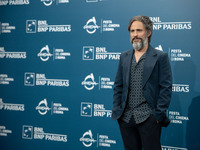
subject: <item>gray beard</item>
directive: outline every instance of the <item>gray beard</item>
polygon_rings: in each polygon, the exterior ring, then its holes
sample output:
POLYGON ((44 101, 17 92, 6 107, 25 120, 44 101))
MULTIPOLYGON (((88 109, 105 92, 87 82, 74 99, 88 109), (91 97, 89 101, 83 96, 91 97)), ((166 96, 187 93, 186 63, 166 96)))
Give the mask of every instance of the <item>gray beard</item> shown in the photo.
POLYGON ((139 51, 143 49, 147 42, 147 38, 146 36, 145 40, 141 39, 141 42, 134 43, 133 41, 132 45, 134 49, 139 51))

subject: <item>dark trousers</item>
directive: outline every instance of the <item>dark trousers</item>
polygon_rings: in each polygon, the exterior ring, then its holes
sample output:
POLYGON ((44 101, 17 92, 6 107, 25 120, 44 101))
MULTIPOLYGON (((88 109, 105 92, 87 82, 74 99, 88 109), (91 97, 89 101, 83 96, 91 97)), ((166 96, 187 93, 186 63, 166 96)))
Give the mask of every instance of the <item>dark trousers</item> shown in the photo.
POLYGON ((161 137, 161 128, 160 124, 157 123, 156 120, 152 114, 147 120, 139 124, 135 124, 134 121, 133 116, 131 119, 129 123, 127 123, 119 119, 118 121, 122 137, 125 149, 126 150, 142 150, 143 147, 143 150, 161 150, 160 135, 161 137))

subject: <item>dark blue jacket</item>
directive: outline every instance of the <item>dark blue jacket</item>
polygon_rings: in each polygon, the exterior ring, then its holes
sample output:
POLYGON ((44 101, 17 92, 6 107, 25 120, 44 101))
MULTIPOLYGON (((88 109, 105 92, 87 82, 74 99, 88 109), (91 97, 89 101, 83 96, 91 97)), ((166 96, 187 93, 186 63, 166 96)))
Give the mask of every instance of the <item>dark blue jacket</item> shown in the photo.
MULTIPOLYGON (((167 53, 160 51, 155 49, 149 45, 149 49, 148 47, 145 61, 144 66, 142 83, 143 87, 143 93, 145 98, 148 103, 153 109, 153 114, 155 118, 159 121, 162 126, 167 126, 170 122, 166 114, 166 112, 169 106, 171 98, 172 92, 172 77, 171 68, 169 60, 167 53)), ((129 87, 129 81, 131 61, 133 56, 134 50, 130 50, 121 54, 117 72, 114 85, 113 104, 112 114, 112 118, 115 120, 119 119, 123 113, 126 105, 128 95, 129 87)))

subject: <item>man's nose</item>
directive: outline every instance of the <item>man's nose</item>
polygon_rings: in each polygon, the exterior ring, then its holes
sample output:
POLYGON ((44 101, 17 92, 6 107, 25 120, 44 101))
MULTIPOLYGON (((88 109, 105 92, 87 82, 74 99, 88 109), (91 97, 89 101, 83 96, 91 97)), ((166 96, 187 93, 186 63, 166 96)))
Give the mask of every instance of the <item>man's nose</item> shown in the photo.
POLYGON ((133 34, 134 37, 137 37, 138 36, 138 32, 136 30, 133 34))

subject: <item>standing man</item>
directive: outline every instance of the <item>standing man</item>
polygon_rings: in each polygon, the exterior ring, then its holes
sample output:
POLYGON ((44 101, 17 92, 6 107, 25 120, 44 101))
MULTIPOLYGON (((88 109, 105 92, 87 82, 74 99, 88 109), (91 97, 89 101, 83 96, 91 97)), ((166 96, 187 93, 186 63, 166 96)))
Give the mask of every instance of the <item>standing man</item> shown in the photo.
POLYGON ((133 49, 125 52, 121 54, 117 72, 114 85, 113 106, 112 113, 112 117, 114 120, 118 120, 119 125, 125 149, 126 150, 161 150, 160 138, 161 134, 161 127, 163 126, 167 127, 170 122, 166 115, 166 112, 169 106, 172 92, 172 79, 171 68, 169 60, 167 53, 154 49, 150 44, 153 27, 153 22, 146 16, 136 16, 131 19, 129 23, 128 30, 130 34, 130 39, 133 49))

